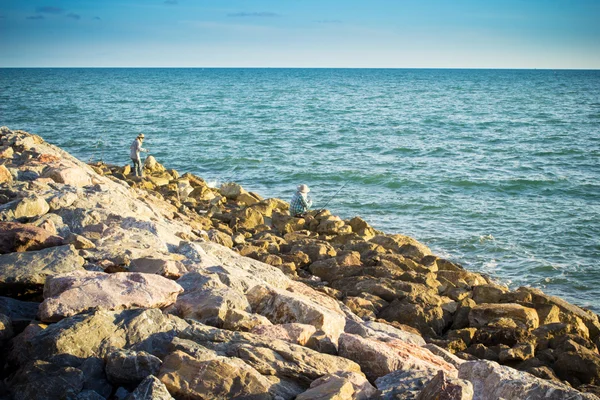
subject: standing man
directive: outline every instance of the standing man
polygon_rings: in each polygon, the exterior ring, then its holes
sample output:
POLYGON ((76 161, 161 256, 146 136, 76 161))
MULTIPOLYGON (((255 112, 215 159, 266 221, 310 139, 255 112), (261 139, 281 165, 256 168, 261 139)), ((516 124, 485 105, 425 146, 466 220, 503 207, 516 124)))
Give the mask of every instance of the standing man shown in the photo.
POLYGON ((290 214, 295 217, 301 217, 309 210, 312 205, 312 201, 307 195, 310 190, 308 186, 304 184, 297 187, 297 192, 293 196, 290 202, 290 214))
POLYGON ((142 144, 145 137, 143 133, 140 133, 132 143, 130 147, 130 156, 132 160, 133 164, 133 170, 135 176, 143 177, 143 170, 141 161, 140 156, 141 151, 148 153, 147 149, 142 148, 142 144))

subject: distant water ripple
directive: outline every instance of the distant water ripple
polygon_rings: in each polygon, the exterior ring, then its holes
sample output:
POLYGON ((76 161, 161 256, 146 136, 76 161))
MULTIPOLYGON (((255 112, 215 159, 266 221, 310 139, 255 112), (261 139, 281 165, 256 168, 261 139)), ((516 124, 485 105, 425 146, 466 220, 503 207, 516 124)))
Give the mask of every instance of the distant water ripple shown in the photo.
POLYGON ((288 199, 299 182, 310 185, 317 207, 323 204, 348 180, 346 188, 328 206, 342 217, 362 216, 379 229, 414 236, 440 254, 457 261, 471 269, 488 273, 515 287, 528 284, 600 312, 600 185, 600 71, 261 69, 0 69, 0 124, 37 133, 84 160, 99 160, 119 164, 127 164, 129 144, 137 132, 144 131, 150 152, 168 167, 196 173, 211 181, 231 179, 260 194, 288 199))

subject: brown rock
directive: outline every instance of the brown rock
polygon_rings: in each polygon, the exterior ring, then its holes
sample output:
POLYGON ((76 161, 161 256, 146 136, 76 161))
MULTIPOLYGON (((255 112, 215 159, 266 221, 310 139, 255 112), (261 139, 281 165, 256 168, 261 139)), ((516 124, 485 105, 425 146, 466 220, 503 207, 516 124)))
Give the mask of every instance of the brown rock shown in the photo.
POLYGON ((473 400, 474 394, 473 385, 467 380, 450 377, 441 369, 437 374, 425 387, 419 394, 416 400, 473 400))
POLYGON ((370 242, 378 244, 387 249, 415 259, 421 259, 425 256, 431 254, 431 250, 414 239, 403 235, 378 235, 369 240, 370 242))
POLYGON ((13 178, 10 172, 4 165, 0 165, 0 183, 6 184, 10 184, 13 182, 13 178))
POLYGON ((14 252, 21 252, 33 250, 40 250, 45 248, 63 245, 63 239, 41 228, 31 225, 12 222, 0 222, 0 254, 4 254, 14 252))
POLYGON ((469 321, 472 327, 482 327, 496 319, 504 317, 511 319, 531 329, 536 329, 539 325, 539 319, 535 309, 524 307, 518 304, 503 303, 501 304, 485 304, 477 305, 471 309, 469 316, 469 321))
POLYGON ((262 325, 252 328, 250 332, 266 338, 270 338, 282 340, 292 343, 302 345, 306 345, 311 336, 316 332, 316 328, 312 325, 295 323, 288 323, 290 324, 268 325, 262 325))
POLYGON ((230 235, 219 230, 215 229, 212 229, 208 231, 208 235, 210 240, 211 241, 226 247, 228 248, 232 248, 233 246, 233 242, 230 235))

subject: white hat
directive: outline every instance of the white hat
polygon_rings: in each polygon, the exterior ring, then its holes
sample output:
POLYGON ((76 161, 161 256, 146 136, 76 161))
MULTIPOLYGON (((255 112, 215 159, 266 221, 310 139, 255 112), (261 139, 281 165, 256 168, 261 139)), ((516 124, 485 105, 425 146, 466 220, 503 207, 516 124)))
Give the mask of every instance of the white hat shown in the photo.
POLYGON ((304 184, 297 186, 297 190, 302 193, 308 193, 310 191, 309 187, 305 184, 304 184))
POLYGON ((144 138, 146 136, 142 133, 141 133, 136 137, 140 138, 144 138))

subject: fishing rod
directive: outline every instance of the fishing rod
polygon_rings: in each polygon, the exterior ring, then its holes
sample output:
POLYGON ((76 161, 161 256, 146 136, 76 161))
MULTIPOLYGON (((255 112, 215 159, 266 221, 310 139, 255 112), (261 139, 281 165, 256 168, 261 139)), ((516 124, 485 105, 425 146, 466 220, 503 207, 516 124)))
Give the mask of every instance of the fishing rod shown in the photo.
POLYGON ((226 183, 230 181, 230 180, 233 176, 233 174, 237 168, 237 166, 234 166, 232 170, 227 174, 227 180, 224 180, 221 182, 226 183))
POLYGON ((315 215, 315 217, 316 217, 325 210, 328 204, 340 193, 350 180, 347 180, 340 188, 325 204, 315 215))

